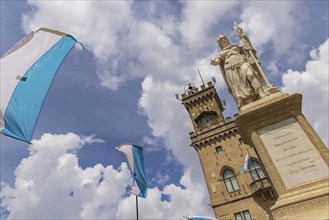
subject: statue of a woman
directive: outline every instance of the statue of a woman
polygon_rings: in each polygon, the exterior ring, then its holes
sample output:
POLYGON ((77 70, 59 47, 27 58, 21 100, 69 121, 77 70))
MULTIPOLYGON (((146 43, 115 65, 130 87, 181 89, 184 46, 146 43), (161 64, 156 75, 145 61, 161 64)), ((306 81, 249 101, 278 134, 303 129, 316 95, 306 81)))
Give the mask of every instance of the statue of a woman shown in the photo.
POLYGON ((237 30, 240 37, 243 42, 243 45, 231 45, 228 38, 226 36, 220 35, 217 39, 218 46, 221 48, 221 51, 215 59, 211 60, 211 65, 219 65, 225 81, 227 85, 229 92, 232 94, 239 109, 243 106, 259 99, 263 98, 265 96, 263 84, 265 82, 267 82, 259 71, 256 66, 260 64, 256 57, 256 51, 253 47, 248 37, 244 35, 242 30, 239 26, 237 30))

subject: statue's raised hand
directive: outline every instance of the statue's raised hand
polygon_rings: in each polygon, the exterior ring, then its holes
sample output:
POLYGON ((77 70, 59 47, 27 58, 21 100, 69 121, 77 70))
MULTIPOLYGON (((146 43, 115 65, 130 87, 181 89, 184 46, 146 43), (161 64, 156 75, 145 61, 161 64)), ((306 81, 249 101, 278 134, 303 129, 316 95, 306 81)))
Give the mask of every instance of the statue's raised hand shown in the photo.
POLYGON ((243 29, 240 27, 237 28, 237 32, 239 35, 239 37, 242 37, 244 34, 243 29))

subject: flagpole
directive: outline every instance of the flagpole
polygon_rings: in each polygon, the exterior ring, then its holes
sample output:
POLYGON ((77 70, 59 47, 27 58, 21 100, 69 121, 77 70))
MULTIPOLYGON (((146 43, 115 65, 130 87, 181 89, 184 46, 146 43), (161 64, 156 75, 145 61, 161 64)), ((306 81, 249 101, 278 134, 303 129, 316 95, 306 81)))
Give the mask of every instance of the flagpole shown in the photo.
POLYGON ((137 220, 139 219, 138 212, 138 197, 136 194, 136 216, 137 220))

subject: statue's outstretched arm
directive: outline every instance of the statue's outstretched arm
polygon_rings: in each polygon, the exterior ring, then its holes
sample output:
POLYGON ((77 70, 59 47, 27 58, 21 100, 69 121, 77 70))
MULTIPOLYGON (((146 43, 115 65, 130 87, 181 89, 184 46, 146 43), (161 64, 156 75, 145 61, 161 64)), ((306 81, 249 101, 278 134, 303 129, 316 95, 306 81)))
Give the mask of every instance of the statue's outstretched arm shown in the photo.
POLYGON ((218 55, 216 58, 211 60, 210 64, 214 66, 220 65, 221 63, 221 59, 218 55))

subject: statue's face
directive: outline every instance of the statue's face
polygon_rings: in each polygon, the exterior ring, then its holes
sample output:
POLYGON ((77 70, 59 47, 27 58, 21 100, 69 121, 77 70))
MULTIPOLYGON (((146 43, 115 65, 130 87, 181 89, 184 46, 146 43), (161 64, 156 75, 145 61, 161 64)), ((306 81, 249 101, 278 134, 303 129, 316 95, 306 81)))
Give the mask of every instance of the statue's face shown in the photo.
POLYGON ((221 49, 225 48, 226 46, 230 45, 230 43, 227 37, 221 37, 223 38, 219 38, 218 44, 221 49))

